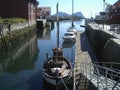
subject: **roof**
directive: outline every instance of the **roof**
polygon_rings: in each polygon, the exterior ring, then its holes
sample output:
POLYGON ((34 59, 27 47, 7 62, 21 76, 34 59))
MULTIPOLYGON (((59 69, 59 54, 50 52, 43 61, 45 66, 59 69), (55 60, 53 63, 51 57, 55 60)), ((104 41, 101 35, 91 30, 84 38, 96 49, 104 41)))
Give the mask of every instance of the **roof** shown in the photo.
POLYGON ((120 5, 120 0, 118 0, 118 1, 113 4, 115 5, 120 5))
MULTIPOLYGON (((20 0, 22 1, 29 2, 29 1, 35 4, 38 3, 37 0, 20 0)), ((0 0, 0 2, 6 2, 6 3, 10 1, 12 2, 17 1, 19 0, 0 0)))
POLYGON ((29 3, 29 1, 35 4, 38 3, 36 4, 40 4, 36 1, 38 0, 27 0, 29 3))

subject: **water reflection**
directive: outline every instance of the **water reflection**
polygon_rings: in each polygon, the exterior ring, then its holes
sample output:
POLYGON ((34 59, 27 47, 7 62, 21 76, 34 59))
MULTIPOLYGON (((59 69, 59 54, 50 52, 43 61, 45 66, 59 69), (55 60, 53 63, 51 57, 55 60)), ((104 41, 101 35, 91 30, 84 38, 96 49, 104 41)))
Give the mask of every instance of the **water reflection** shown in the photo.
MULTIPOLYGON (((43 90, 67 90, 64 86, 59 86, 58 88, 54 86, 51 85, 44 80, 43 81, 43 90)), ((73 90, 73 82, 66 85, 69 87, 67 87, 68 89, 69 90, 73 90)))
MULTIPOLYGON (((46 58, 46 53, 52 54, 52 51, 51 51, 53 47, 56 47, 56 43, 57 35, 56 37, 57 29, 56 24, 55 22, 54 29, 51 30, 51 29, 39 30, 35 36, 34 36, 26 42, 23 41, 24 43, 17 45, 19 46, 13 49, 15 50, 10 50, 10 52, 2 52, 2 54, 0 54, 0 90, 49 90, 47 89, 56 90, 44 81, 42 74, 42 67, 46 58)), ((60 47, 63 47, 63 54, 68 57, 71 61, 73 63, 74 61, 75 53, 75 45, 74 43, 70 44, 66 44, 64 45, 62 37, 69 27, 70 25, 71 27, 71 22, 67 21, 63 22, 60 22, 60 42, 60 47)), ((80 24, 83 22, 81 21, 77 21, 79 22, 75 22, 76 28, 81 31, 80 24)), ((65 90, 65 88, 62 88, 62 90, 65 90)), ((71 89, 70 90, 73 88, 71 87, 71 89)), ((71 86, 73 85, 69 85, 71 86)))
POLYGON ((36 35, 34 36, 27 42, 21 45, 21 47, 18 47, 20 48, 16 50, 15 48, 13 51, 9 52, 3 52, 7 54, 5 55, 6 54, 1 55, 6 58, 0 58, 1 62, 0 63, 0 69, 1 73, 0 80, 0 90, 12 90, 16 89, 17 90, 21 88, 22 88, 21 85, 23 86, 23 82, 24 82, 30 77, 32 73, 28 70, 30 70, 34 69, 35 65, 34 60, 38 60, 36 59, 35 59, 38 52, 37 46, 37 42, 36 42, 37 40, 36 35))
POLYGON ((23 70, 30 70, 34 68, 34 60, 36 59, 33 59, 37 56, 35 56, 37 53, 37 49, 36 36, 34 36, 31 40, 23 45, 22 46, 14 55, 11 55, 11 59, 12 63, 9 65, 8 66, 6 69, 7 72, 15 73, 19 72, 23 70))
POLYGON ((49 40, 51 39, 51 30, 47 28, 42 28, 44 29, 38 29, 37 32, 37 37, 38 39, 49 40))
POLYGON ((63 42, 62 47, 63 48, 72 48, 73 45, 74 47, 75 42, 76 41, 72 42, 63 42))
POLYGON ((37 31, 37 36, 39 39, 43 39, 46 40, 44 39, 48 40, 51 39, 51 31, 54 30, 55 23, 52 23, 51 26, 42 28, 39 28, 38 26, 37 31))

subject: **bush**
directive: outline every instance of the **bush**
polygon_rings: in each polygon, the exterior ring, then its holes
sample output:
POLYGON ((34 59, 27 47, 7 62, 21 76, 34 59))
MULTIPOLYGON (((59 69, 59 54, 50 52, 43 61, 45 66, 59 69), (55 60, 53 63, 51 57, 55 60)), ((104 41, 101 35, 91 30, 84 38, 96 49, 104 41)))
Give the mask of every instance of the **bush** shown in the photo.
POLYGON ((4 19, 0 18, 0 23, 4 21, 2 20, 4 19))

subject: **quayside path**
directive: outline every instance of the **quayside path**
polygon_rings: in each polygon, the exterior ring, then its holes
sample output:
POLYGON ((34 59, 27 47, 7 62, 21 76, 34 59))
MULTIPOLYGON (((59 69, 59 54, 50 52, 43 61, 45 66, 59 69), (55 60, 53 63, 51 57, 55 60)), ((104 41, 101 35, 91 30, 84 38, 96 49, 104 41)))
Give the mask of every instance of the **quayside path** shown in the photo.
POLYGON ((112 66, 119 66, 120 64, 120 63, 110 62, 97 62, 97 60, 92 50, 86 37, 86 36, 85 32, 79 32, 77 33, 76 42, 76 47, 75 56, 74 75, 74 81, 73 90, 120 90, 120 70, 112 68, 114 67, 112 66))

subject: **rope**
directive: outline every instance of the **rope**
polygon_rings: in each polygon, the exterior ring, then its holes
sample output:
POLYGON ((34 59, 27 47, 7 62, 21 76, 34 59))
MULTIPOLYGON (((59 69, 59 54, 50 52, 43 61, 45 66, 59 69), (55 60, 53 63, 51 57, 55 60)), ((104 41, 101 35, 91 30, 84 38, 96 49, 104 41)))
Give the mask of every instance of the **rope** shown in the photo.
POLYGON ((65 86, 66 90, 70 90, 67 88, 67 86, 61 76, 60 79, 61 79, 64 86, 65 86))

